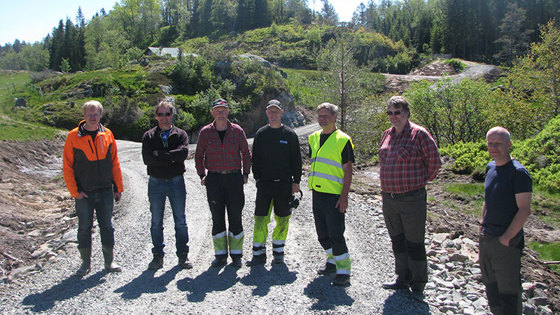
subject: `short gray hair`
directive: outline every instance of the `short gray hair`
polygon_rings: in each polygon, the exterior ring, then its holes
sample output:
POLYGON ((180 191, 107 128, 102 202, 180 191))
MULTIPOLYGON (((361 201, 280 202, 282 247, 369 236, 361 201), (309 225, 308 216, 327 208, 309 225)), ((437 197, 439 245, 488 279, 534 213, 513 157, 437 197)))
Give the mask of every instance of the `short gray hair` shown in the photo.
POLYGON ((322 109, 326 109, 330 111, 332 115, 338 115, 338 106, 334 104, 326 102, 321 104, 317 107, 317 111, 321 110, 322 109))
POLYGON ((496 134, 500 136, 505 140, 508 142, 511 142, 511 136, 509 131, 505 128, 500 126, 497 126, 492 128, 487 132, 486 137, 487 139, 490 134, 496 134))
POLYGON ((97 109, 101 114, 103 112, 103 108, 102 104, 98 101, 94 100, 90 100, 90 101, 85 102, 82 107, 82 108, 84 112, 89 108, 93 108, 97 109))

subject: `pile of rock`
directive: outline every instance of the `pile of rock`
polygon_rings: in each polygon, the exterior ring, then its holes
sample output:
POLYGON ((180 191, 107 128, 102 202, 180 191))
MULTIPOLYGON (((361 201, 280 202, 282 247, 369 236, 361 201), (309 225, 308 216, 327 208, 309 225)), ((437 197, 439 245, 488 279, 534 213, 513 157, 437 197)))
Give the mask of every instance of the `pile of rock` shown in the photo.
MULTIPOLYGON (((488 305, 485 292, 485 288, 481 280, 481 273, 478 263, 478 242, 453 231, 441 233, 431 233, 428 228, 425 243, 428 257, 429 279, 425 289, 425 302, 429 304, 432 312, 443 314, 491 314, 488 305)), ((538 282, 534 283, 524 282, 523 287, 523 314, 554 314, 548 305, 546 285, 538 282)), ((383 219, 380 196, 369 197, 356 195, 356 203, 362 210, 370 212, 377 230, 383 235, 387 233, 383 219)))

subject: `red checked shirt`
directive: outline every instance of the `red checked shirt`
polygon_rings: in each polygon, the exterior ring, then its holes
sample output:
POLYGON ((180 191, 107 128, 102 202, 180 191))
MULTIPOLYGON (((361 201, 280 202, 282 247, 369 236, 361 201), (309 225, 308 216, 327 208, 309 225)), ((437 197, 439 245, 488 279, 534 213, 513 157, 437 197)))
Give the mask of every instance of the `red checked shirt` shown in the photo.
POLYGON ((202 128, 200 132, 195 155, 195 165, 198 175, 201 176, 206 174, 206 170, 218 172, 223 171, 238 170, 242 169, 244 174, 249 174, 251 167, 251 155, 244 130, 238 125, 228 121, 228 127, 222 142, 214 123, 208 125, 202 128))
POLYGON ((441 165, 440 157, 436 143, 428 131, 423 127, 408 121, 403 130, 402 135, 397 135, 394 127, 386 130, 383 134, 379 151, 380 167, 380 181, 382 191, 390 193, 403 193, 419 189, 425 187, 426 183, 435 178, 441 165))

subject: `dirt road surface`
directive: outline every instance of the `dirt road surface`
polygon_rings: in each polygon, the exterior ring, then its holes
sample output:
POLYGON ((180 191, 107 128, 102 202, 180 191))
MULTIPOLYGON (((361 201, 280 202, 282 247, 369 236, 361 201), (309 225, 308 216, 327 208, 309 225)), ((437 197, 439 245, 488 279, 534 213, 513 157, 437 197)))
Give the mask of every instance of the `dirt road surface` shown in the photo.
MULTIPOLYGON (((430 305, 416 302, 407 294, 389 292, 379 288, 382 282, 393 280, 393 267, 390 241, 380 215, 380 201, 374 200, 366 203, 352 195, 347 216, 346 236, 353 264, 351 285, 347 287, 333 287, 329 276, 318 276, 316 272, 325 262, 325 256, 317 240, 312 215, 310 194, 305 189, 303 200, 292 216, 286 248, 285 265, 270 265, 271 250, 270 237, 267 248, 269 260, 265 266, 251 268, 244 266, 238 269, 230 265, 220 269, 210 267, 213 254, 211 235, 211 220, 204 187, 200 185, 192 159, 187 160, 187 219, 190 237, 190 258, 194 265, 192 270, 179 270, 174 252, 174 231, 170 208, 166 208, 164 228, 167 252, 164 268, 157 271, 147 271, 147 265, 151 259, 150 222, 149 204, 147 196, 147 175, 141 156, 141 143, 118 141, 119 154, 123 171, 126 192, 115 210, 116 261, 124 267, 123 273, 109 274, 104 272, 98 232, 94 233, 92 273, 81 279, 73 275, 81 263, 76 247, 71 245, 42 269, 25 278, 25 283, 17 282, 6 284, 0 294, 0 314, 15 314, 42 312, 52 314, 111 314, 166 313, 237 314, 241 313, 278 314, 325 313, 392 314, 430 313, 430 305)), ((250 259, 254 203, 256 192, 254 179, 245 186, 246 204, 243 214, 245 233, 244 260, 250 259)), ((302 187, 306 187, 307 181, 302 181, 302 187)))

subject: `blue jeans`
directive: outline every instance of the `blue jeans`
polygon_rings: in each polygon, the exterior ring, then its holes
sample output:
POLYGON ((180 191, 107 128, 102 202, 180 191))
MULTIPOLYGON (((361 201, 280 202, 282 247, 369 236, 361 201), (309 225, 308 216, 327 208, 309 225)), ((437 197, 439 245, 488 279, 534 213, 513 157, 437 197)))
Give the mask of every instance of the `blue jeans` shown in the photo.
POLYGON ((104 247, 113 248, 114 246, 114 229, 112 224, 113 204, 113 188, 105 188, 85 193, 89 196, 87 198, 75 199, 75 205, 78 218, 78 231, 77 235, 78 243, 78 248, 90 248, 92 244, 92 231, 94 210, 95 210, 100 231, 101 242, 104 247))
POLYGON ((166 197, 169 198, 174 220, 177 255, 188 253, 188 228, 186 222, 185 208, 186 198, 186 190, 183 176, 182 175, 167 179, 163 179, 152 176, 149 177, 148 188, 148 195, 150 203, 150 209, 152 216, 150 229, 153 247, 152 252, 155 255, 164 255, 164 250, 163 220, 166 197))

